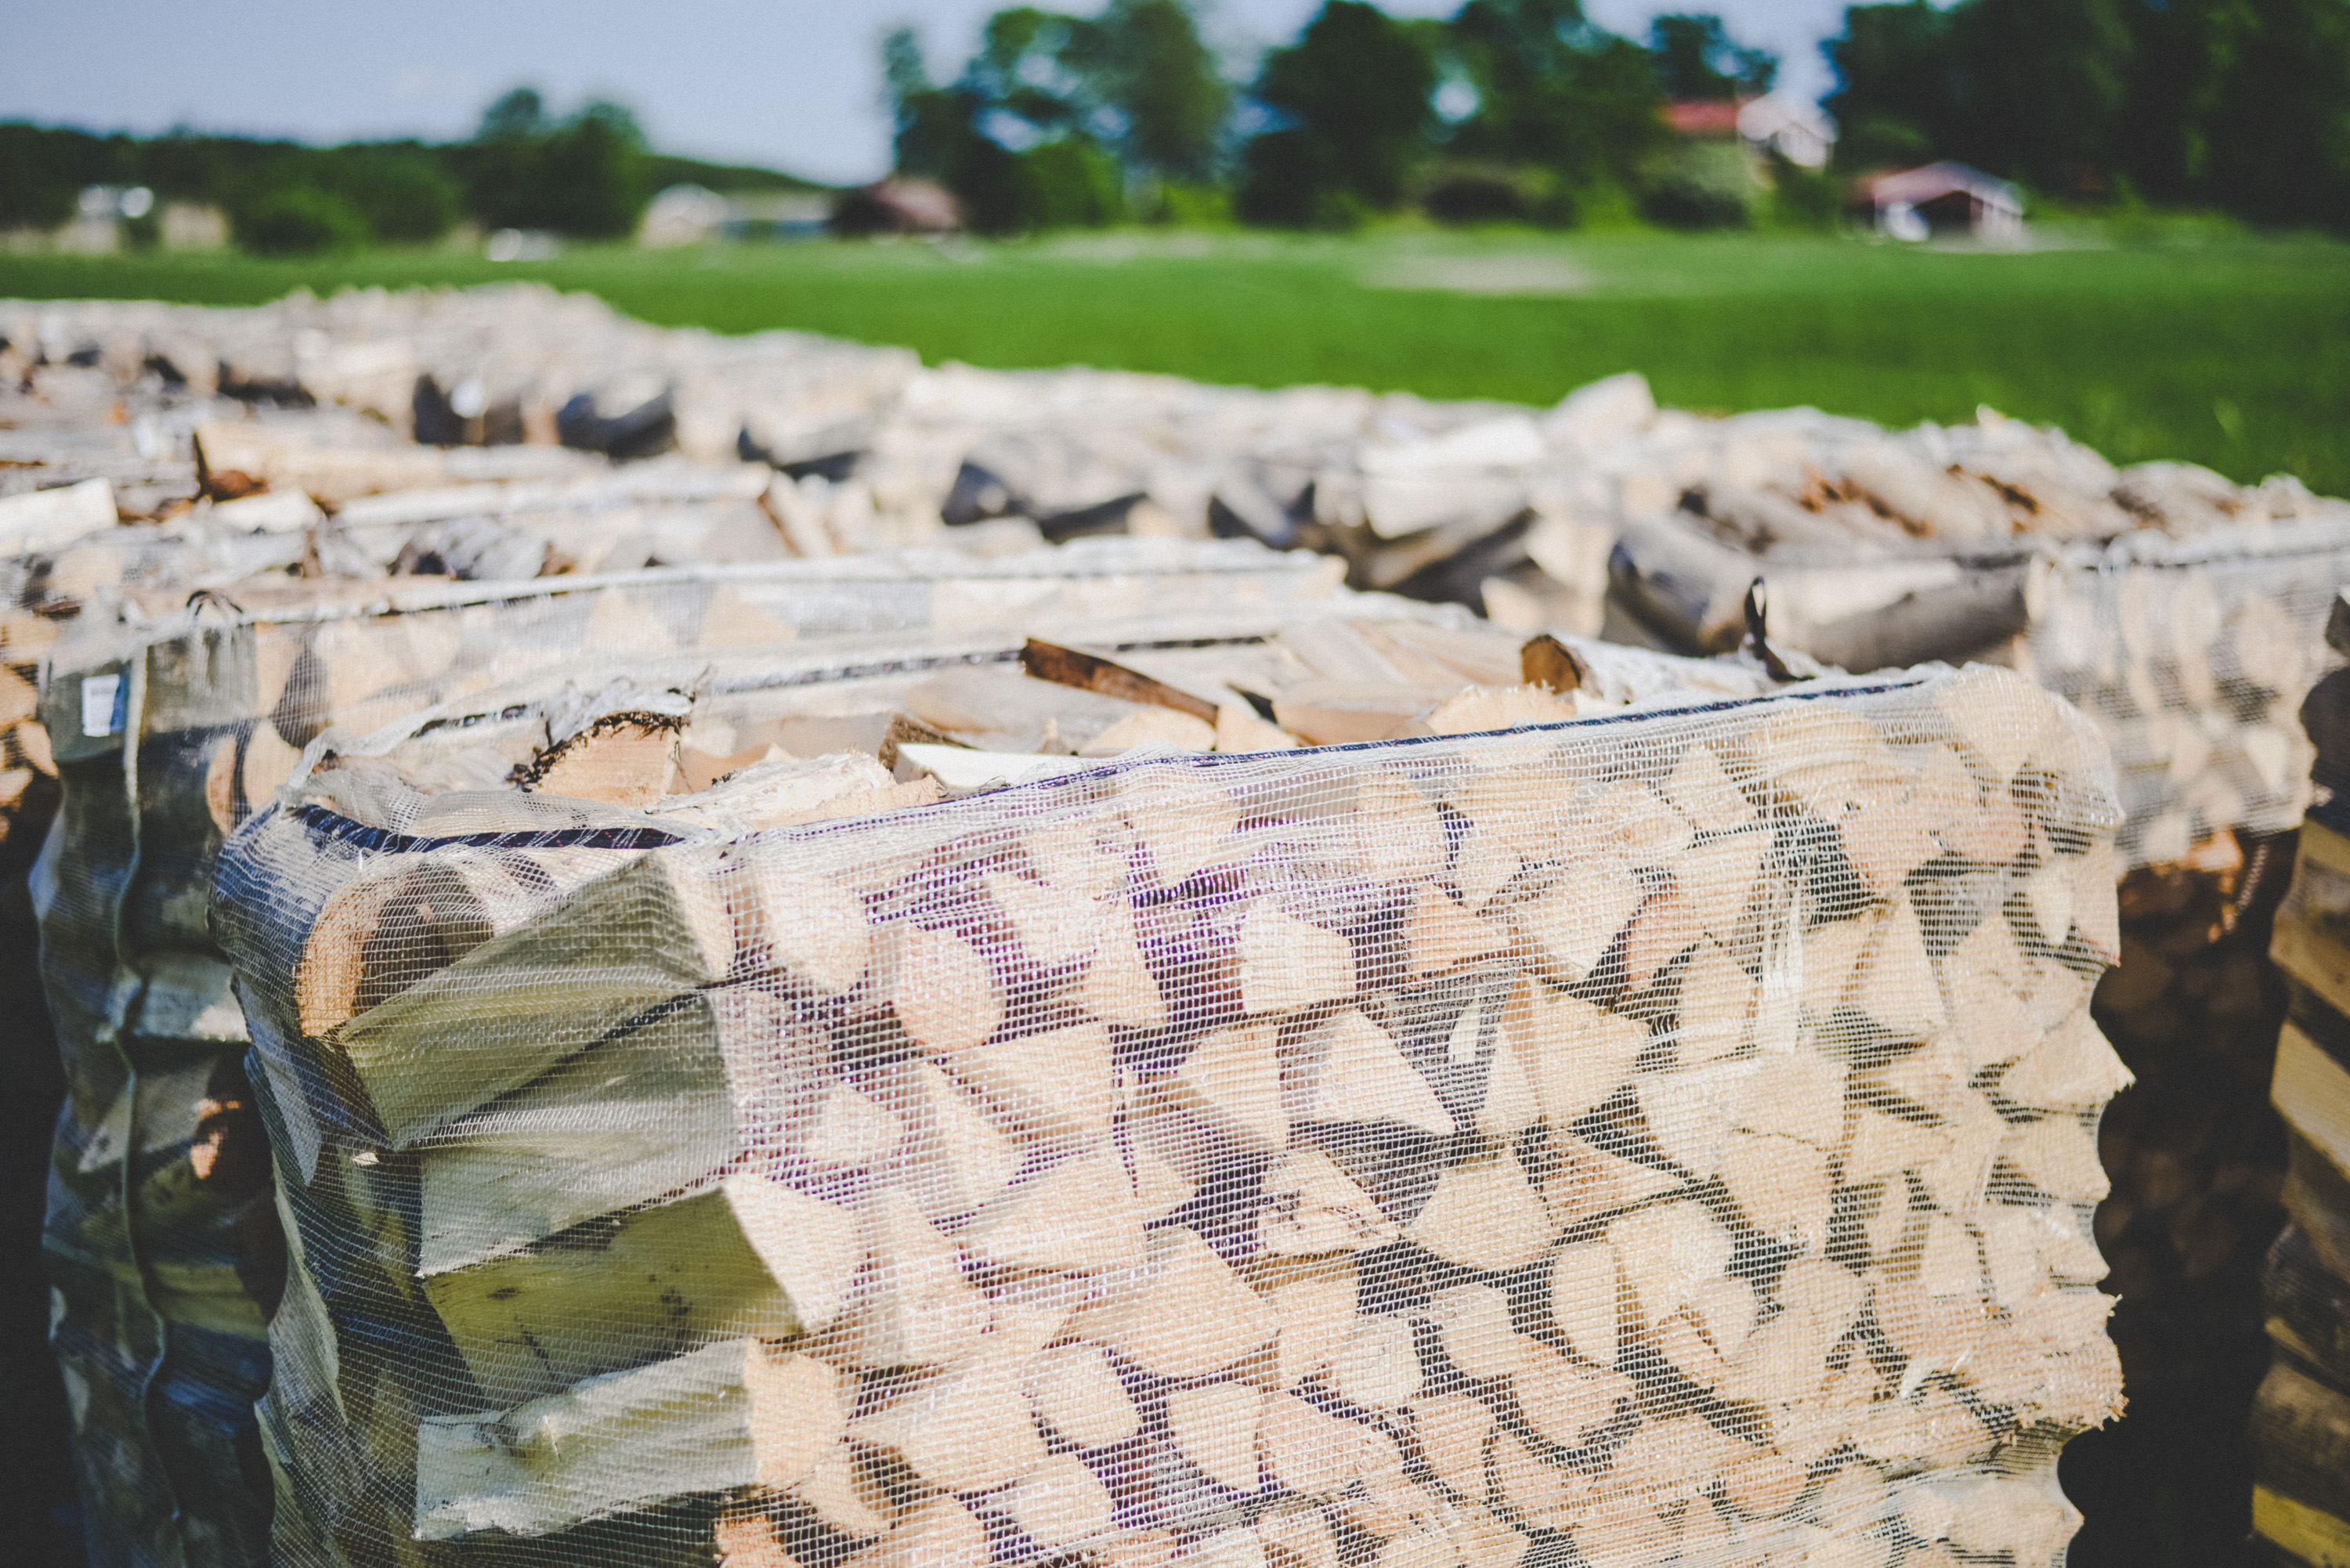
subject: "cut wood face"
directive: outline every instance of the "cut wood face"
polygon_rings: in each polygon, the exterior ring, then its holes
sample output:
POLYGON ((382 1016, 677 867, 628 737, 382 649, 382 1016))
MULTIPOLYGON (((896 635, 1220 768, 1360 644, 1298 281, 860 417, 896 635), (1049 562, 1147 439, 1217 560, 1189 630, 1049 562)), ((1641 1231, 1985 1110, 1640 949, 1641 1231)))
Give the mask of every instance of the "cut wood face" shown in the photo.
MULTIPOLYGON (((1807 695, 1624 720, 1623 740, 1536 729, 1315 758, 1279 753, 1077 774, 920 812, 654 850, 506 915, 467 861, 402 856, 344 878, 308 926, 307 977, 280 977, 308 1076, 286 1078, 320 1126, 392 1135, 322 1134, 321 1165, 362 1152, 417 1172, 423 1293, 481 1408, 434 1430, 424 1528, 459 1539, 541 1518, 545 1534, 717 1494, 761 1500, 735 1552, 855 1553, 885 1568, 1081 1553, 1107 1563, 1521 1567, 1554 1538, 1592 1563, 1892 1551, 1879 1521, 1993 1463, 2026 1428, 2064 1432, 2104 1418, 2118 1392, 2086 1210, 2102 1189, 2095 1117, 2126 1077, 2084 1007, 2106 921, 2080 794, 2017 780, 2046 761, 2033 710, 1958 723, 1933 679, 1869 698, 1807 695), (637 1405, 623 1430, 679 1479, 562 1502, 481 1457, 502 1421, 573 1422, 571 1397, 637 1405), (800 1406, 821 1418, 732 1435, 663 1392, 713 1346, 749 1341, 704 1404, 800 1406), (412 973, 375 954, 385 922, 450 951, 412 973), (419 1070, 428 1044, 484 1064, 456 1084, 419 1070), (464 1172, 495 1201, 452 1205, 449 1182, 464 1172), (656 961, 619 939, 652 929, 656 961)), ((1305 644, 1345 681, 1377 659, 1419 681, 1459 649, 1353 635, 1305 644)), ((320 1280, 304 1333, 364 1360, 348 1287, 320 1280)), ((1171 679, 1071 651, 1055 702, 1171 679)), ((1520 713, 1503 672, 1453 710, 1520 713)), ((983 681, 925 698, 977 704, 983 681)))

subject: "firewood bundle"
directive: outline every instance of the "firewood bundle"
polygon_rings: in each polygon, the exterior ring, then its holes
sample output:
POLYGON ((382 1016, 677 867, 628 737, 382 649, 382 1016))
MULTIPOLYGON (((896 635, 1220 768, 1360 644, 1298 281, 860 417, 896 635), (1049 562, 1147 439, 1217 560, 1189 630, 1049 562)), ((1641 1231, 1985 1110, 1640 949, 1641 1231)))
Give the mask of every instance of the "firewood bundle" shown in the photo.
POLYGON ((2118 887, 2120 960, 2094 993, 2094 1015, 2137 1080, 2108 1106, 2099 1127, 2100 1155, 2114 1189, 2096 1211, 2097 1240, 2112 1271, 2103 1288, 2117 1301, 2109 1329, 2121 1355, 2126 1418, 2067 1450, 2065 1485, 2088 1520, 2076 1549, 2080 1557, 2127 1562, 2177 1552, 2191 1561, 2220 1560, 2239 1551, 2247 1528, 2245 1418, 2269 1356, 2259 1303, 2262 1260, 2284 1219, 2277 1200, 2285 1164, 2268 1096, 2278 1033, 2286 1017, 2287 982, 2268 958, 2272 919, 2292 876, 2294 836, 2230 833, 2203 845, 2185 862, 2131 869, 2118 887))
POLYGON ((1140 604, 1314 603, 1333 586, 1315 564, 1249 548, 1105 541, 1028 560, 887 556, 717 572, 693 569, 494 585, 245 581, 192 609, 141 628, 79 622, 49 657, 42 741, 52 742, 65 804, 40 879, 38 944, 67 1079, 68 1113, 57 1124, 42 1263, 57 1287, 55 1348, 83 1403, 76 1448, 99 1557, 252 1563, 265 1554, 268 1501, 248 1484, 251 1407, 269 1380, 266 1331, 287 1267, 271 1189, 270 1154, 244 1065, 249 1041, 204 909, 224 837, 274 799, 310 742, 333 721, 365 731, 442 699, 530 671, 624 652, 743 648, 851 629, 875 640, 839 657, 889 659, 879 628, 991 621, 1014 606, 1042 615, 1140 604))
MULTIPOLYGON (((2350 1551, 2350 836, 2336 809, 2321 805, 2303 827, 2292 888, 2276 919, 2273 954, 2293 985, 2292 1010, 2277 1041, 2272 1085, 2273 1105, 2283 1120, 2287 1171, 2281 1196, 2290 1220, 2269 1253, 2261 1285, 2273 1361, 2251 1408, 2253 1529, 2284 1563, 2323 1564, 2350 1551)), ((2329 707, 2314 699, 2308 715, 2322 761, 2338 763, 2350 734, 2331 721, 2329 707)))
POLYGON ((291 1254, 262 1433, 280 1487, 279 1544, 298 1561, 988 1562, 1522 1563, 2057 1562, 2074 1520, 2053 1480, 2063 1438, 2111 1415, 2118 1387, 2088 1210, 2104 1190, 2092 1129, 2124 1075, 2085 1008, 2115 950, 2113 807, 2093 732, 2024 681, 1991 669, 1801 685, 1584 645, 1509 643, 1523 684, 1461 679, 1482 639, 1431 623, 1320 618, 1261 634, 1030 639, 1020 670, 950 650, 811 683, 764 653, 507 690, 313 748, 310 768, 223 850, 213 922, 240 976, 291 1254), (1146 751, 1033 769, 1066 725, 1107 732, 1155 709, 1146 751), (1299 667, 1367 649, 1420 671, 1388 696, 1299 667))

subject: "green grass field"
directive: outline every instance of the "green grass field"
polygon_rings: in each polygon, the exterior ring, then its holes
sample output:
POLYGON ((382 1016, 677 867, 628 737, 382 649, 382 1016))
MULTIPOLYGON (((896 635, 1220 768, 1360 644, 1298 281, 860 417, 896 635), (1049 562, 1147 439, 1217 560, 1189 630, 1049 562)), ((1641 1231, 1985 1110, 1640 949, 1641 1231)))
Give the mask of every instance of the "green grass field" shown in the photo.
POLYGON ((2244 481, 2287 470, 2330 493, 2350 493, 2350 244, 2211 235, 2111 245, 2096 239, 2017 254, 1891 247, 1852 237, 1379 234, 1352 239, 1132 233, 1002 244, 830 244, 662 253, 581 248, 549 263, 499 265, 457 252, 376 253, 294 264, 213 254, 105 258, 0 255, 0 296, 148 296, 219 304, 261 302, 297 286, 460 285, 525 276, 596 293, 639 318, 736 332, 780 326, 915 348, 926 358, 1011 368, 1086 363, 1267 386, 1311 380, 1544 403, 1587 379, 1630 368, 1645 371, 1665 403, 1716 411, 1804 404, 1892 423, 1968 419, 1979 403, 2062 427, 2122 462, 2160 457, 2199 461, 2244 481))

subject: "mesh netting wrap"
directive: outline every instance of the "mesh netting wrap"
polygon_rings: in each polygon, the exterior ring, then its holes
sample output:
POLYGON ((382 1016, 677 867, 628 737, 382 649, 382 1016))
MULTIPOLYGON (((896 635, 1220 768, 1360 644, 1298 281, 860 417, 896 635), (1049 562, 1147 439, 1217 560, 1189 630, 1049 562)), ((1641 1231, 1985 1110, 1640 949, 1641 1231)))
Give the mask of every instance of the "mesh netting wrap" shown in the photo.
MULTIPOLYGON (((524 754, 543 787, 582 738, 739 736, 775 699, 752 681, 582 707, 579 687, 495 711, 448 709, 360 743, 322 739, 306 772, 222 852, 213 919, 240 976, 290 1248, 262 1436, 280 1487, 276 1547, 289 1561, 957 1564, 1011 1562, 1508 1564, 1569 1548, 1586 1563, 2056 1562, 2073 1526, 2053 1469, 2064 1436, 2110 1415, 2117 1387, 2087 1209, 2102 1190, 2092 1127, 2122 1074, 2084 1009, 2115 948, 2112 778, 2092 731, 2005 671, 1934 670, 1743 696, 1665 690, 1544 727, 1220 758, 1155 753, 922 805, 743 833, 723 816, 484 785, 476 758, 524 754)), ((778 802, 824 783, 872 759, 834 756, 762 776, 778 802)))
POLYGON ((245 1028, 204 913, 213 862, 225 834, 271 797, 330 718, 372 724, 523 672, 618 652, 754 645, 813 634, 993 622, 1014 611, 1043 615, 1157 605, 1305 605, 1330 593, 1329 573, 1248 546, 1107 542, 991 563, 936 553, 730 570, 689 569, 514 584, 238 583, 228 592, 284 609, 239 614, 224 595, 150 625, 80 624, 51 661, 45 714, 64 802, 35 879, 43 971, 68 1085, 57 1130, 43 1249, 54 1287, 53 1337, 76 1411, 76 1452, 94 1556, 109 1563, 254 1563, 263 1558, 270 1507, 250 1408, 269 1380, 266 1326, 286 1272, 265 1140, 244 1073, 245 1028))
POLYGON ((2230 828, 2269 834, 2293 828, 2309 803, 2310 750, 2293 715, 2317 679, 2342 661, 2322 641, 2335 587, 2350 576, 2350 520, 2331 512, 2319 517, 2234 524, 2176 538, 2147 528, 2106 541, 2058 541, 1946 551, 1920 545, 1911 556, 1850 565, 1796 551, 1752 556, 1662 521, 1627 531, 1616 556, 1617 587, 1669 640, 1691 649, 1734 643, 1743 632, 1742 597, 1755 576, 1767 578, 1771 636, 1833 664, 1861 670, 1930 658, 1986 657, 2012 666, 2079 706, 2102 730, 2113 753, 2126 819, 2119 841, 2126 866, 2171 863, 2230 828))

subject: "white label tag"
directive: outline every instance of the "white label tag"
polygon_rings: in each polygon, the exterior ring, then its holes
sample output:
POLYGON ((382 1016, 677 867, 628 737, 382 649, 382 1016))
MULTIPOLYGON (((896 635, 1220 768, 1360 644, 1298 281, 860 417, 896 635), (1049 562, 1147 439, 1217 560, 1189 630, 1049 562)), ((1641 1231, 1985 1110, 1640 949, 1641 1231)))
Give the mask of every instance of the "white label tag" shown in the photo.
POLYGON ((85 737, 105 737, 118 732, 117 712, 122 680, 121 675, 118 673, 87 678, 81 686, 81 728, 85 737))

